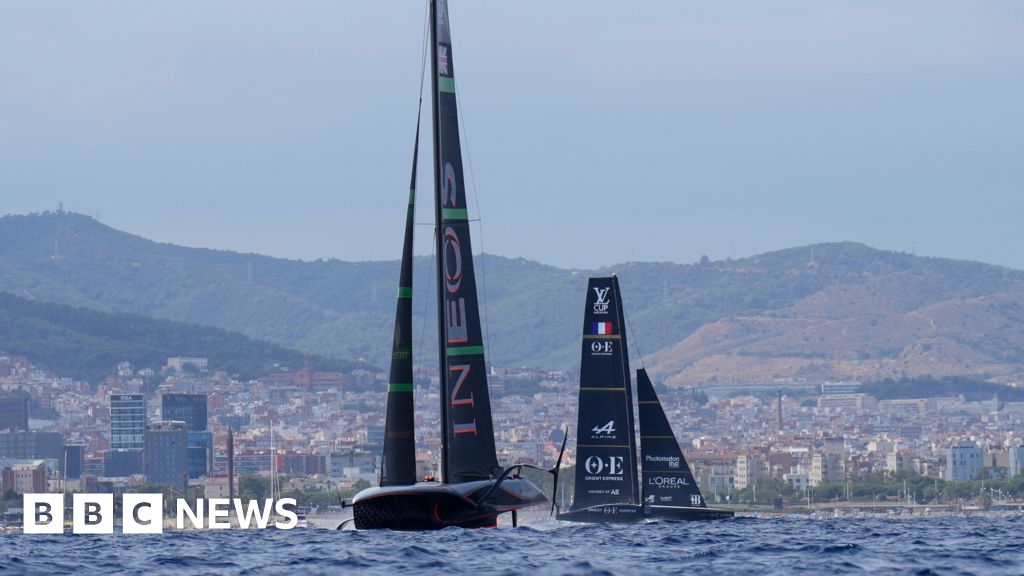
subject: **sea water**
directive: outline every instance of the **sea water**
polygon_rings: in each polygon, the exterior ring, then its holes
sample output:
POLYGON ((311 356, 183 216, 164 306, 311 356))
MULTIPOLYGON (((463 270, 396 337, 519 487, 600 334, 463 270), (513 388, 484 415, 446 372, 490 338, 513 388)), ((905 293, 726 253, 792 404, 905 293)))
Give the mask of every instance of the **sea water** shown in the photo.
POLYGON ((547 520, 530 527, 466 530, 453 528, 435 532, 341 531, 318 529, 176 532, 155 536, 110 535, 98 536, 71 535, 48 536, 16 534, 0 536, 0 573, 71 574, 302 574, 574 574, 805 574, 902 573, 925 574, 1024 574, 1024 516, 909 518, 904 520, 876 519, 739 518, 710 522, 654 522, 630 525, 567 525, 547 520))

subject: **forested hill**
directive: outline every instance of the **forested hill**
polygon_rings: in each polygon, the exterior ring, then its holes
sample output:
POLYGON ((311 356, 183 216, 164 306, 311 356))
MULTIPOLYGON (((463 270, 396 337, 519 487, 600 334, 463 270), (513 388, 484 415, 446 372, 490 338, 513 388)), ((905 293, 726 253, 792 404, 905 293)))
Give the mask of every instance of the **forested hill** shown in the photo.
MULTIPOLYGON (((488 361, 496 364, 572 368, 579 360, 584 293, 588 275, 618 273, 631 326, 631 353, 650 355, 649 366, 658 379, 679 383, 777 377, 840 377, 844 374, 898 378, 923 373, 941 377, 966 365, 976 375, 1009 373, 1020 362, 1014 303, 1024 291, 1024 273, 981 263, 917 257, 846 242, 783 250, 744 259, 693 263, 626 263, 598 270, 564 270, 520 259, 484 256, 476 268, 486 307, 488 361), (982 321, 974 321, 979 310, 987 310, 982 321)), ((86 216, 68 213, 0 217, 0 289, 34 299, 217 326, 308 352, 343 358, 362 358, 386 367, 391 341, 398 262, 297 261, 157 243, 107 227, 86 216)), ((434 309, 429 258, 416 260, 414 353, 426 362, 433 357, 434 309)))
POLYGON ((308 364, 314 370, 348 371, 357 366, 353 363, 306 354, 221 329, 150 318, 134 314, 101 312, 62 305, 30 301, 7 293, 0 293, 0 352, 28 357, 34 364, 47 368, 58 375, 96 383, 114 372, 118 363, 129 360, 135 368, 151 368, 158 372, 168 357, 178 356, 207 357, 213 370, 222 370, 246 379, 277 371, 276 365, 296 369, 308 364))

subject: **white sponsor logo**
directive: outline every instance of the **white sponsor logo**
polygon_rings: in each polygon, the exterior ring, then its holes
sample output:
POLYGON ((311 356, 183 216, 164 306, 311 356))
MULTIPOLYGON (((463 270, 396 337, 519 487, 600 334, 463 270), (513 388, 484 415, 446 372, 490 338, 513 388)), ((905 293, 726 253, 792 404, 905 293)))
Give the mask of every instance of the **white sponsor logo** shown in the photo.
POLYGON ((592 356, 610 356, 613 352, 613 343, 610 341, 596 341, 596 340, 591 343, 591 348, 592 356))
POLYGON ((649 454, 645 456, 645 462, 658 462, 667 463, 669 468, 680 468, 680 458, 676 456, 653 456, 649 454))
POLYGON ((609 302, 607 299, 608 292, 610 291, 610 287, 601 288, 595 287, 594 290, 597 298, 592 307, 593 312, 596 314, 607 314, 609 306, 609 302))
POLYGON ((658 476, 650 476, 648 479, 648 484, 659 487, 673 488, 677 488, 690 485, 684 477, 658 476))
MULTIPOLYGON (((603 474, 614 476, 623 476, 623 457, 619 456, 609 456, 606 460, 598 456, 589 456, 585 462, 585 469, 587 473, 596 476, 603 474)), ((590 478, 593 479, 606 479, 604 478, 590 478)))
POLYGON ((691 503, 693 506, 697 506, 701 505, 702 498, 700 495, 694 494, 695 495, 691 495, 691 503))
POLYGON ((592 436, 598 436, 605 435, 608 437, 614 437, 613 435, 615 432, 614 420, 611 420, 602 426, 595 426, 592 430, 592 436))

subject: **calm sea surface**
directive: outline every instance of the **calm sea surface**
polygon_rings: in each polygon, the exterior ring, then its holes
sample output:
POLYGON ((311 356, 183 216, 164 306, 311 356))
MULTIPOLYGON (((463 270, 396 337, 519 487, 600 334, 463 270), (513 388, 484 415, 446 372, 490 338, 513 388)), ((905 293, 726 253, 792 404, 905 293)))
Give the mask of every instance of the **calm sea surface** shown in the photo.
POLYGON ((445 574, 780 574, 803 573, 1024 574, 1024 516, 1007 517, 950 517, 900 520, 860 519, 813 520, 740 518, 707 523, 658 522, 623 526, 538 524, 535 528, 476 530, 449 529, 432 533, 355 532, 311 529, 207 532, 170 532, 160 536, 63 536, 0 535, 0 573, 75 574, 445 574))

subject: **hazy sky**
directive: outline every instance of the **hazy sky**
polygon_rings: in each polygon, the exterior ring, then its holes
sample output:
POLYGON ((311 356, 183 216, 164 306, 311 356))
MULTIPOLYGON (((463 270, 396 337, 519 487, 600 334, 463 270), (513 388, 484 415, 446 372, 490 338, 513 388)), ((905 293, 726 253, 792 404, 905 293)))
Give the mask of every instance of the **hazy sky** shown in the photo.
MULTIPOLYGON (((696 261, 702 253, 719 259, 822 241, 855 240, 879 247, 1024 267, 1024 2, 740 1, 450 0, 456 71, 479 203, 487 252, 569 267, 590 267, 630 260, 696 261)), ((0 1, 0 214, 64 208, 93 215, 115 227, 162 241, 298 258, 391 259, 399 257, 418 93, 424 3, 410 0, 266 2, 0 1)), ((429 139, 425 139, 419 221, 431 221, 429 139)), ((430 228, 422 226, 418 252, 428 250, 430 228)))

